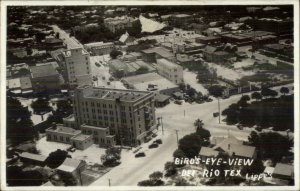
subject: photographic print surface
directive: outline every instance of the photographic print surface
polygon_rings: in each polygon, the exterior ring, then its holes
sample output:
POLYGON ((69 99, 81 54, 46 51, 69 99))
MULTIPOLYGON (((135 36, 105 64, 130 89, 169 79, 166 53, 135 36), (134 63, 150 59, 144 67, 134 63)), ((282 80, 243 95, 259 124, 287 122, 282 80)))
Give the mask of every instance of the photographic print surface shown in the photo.
POLYGON ((295 103, 294 94, 300 98, 295 88, 294 66, 299 63, 294 54, 295 39, 294 28, 295 22, 294 3, 289 4, 217 5, 75 5, 9 5, 5 7, 6 34, 5 39, 6 59, 4 65, 6 69, 6 108, 5 149, 5 175, 4 188, 33 186, 44 189, 73 186, 136 186, 142 189, 151 186, 158 188, 184 186, 201 189, 205 186, 271 186, 278 190, 282 186, 294 187, 297 174, 294 143, 299 129, 295 125, 295 103))

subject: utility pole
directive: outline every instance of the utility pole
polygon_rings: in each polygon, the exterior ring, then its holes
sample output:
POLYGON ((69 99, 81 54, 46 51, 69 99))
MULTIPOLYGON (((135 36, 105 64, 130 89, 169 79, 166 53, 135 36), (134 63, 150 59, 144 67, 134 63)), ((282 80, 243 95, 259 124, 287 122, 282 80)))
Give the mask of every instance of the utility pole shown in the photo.
POLYGON ((179 142, 178 139, 178 131, 180 130, 175 130, 176 132, 177 142, 177 146, 179 142))
POLYGON ((220 98, 218 96, 218 106, 219 116, 218 114, 219 118, 219 125, 220 123, 220 114, 221 116, 220 109, 220 99, 219 101, 220 98))
POLYGON ((81 186, 83 186, 81 174, 81 170, 82 169, 78 168, 79 176, 81 186))
POLYGON ((185 116, 185 109, 184 111, 184 118, 185 116))
POLYGON ((163 117, 159 118, 161 119, 162 131, 162 135, 164 135, 163 122, 163 117))
POLYGON ((111 186, 111 179, 110 178, 108 179, 109 187, 111 186))

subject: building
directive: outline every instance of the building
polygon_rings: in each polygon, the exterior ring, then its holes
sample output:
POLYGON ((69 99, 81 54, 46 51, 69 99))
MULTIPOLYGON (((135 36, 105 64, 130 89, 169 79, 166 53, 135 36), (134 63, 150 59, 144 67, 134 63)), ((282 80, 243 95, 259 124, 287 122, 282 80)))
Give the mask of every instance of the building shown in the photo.
POLYGON ((200 151, 199 156, 204 159, 208 157, 216 157, 219 153, 220 152, 226 153, 230 156, 232 157, 243 158, 247 159, 248 158, 252 159, 256 159, 257 155, 257 151, 255 147, 249 146, 243 144, 243 141, 239 140, 230 134, 227 138, 223 137, 216 137, 212 138, 211 143, 214 146, 210 147, 201 147, 200 151))
POLYGON ((110 135, 110 133, 109 128, 105 128, 92 126, 86 125, 82 125, 81 128, 83 134, 88 135, 92 135, 94 143, 99 145, 101 147, 107 147, 116 145, 115 135, 110 135))
POLYGON ((202 52, 202 50, 205 46, 205 44, 198 43, 192 42, 185 42, 183 43, 174 43, 173 50, 174 52, 178 53, 191 55, 196 54, 202 52))
POLYGON ((69 158, 66 158, 64 162, 58 167, 57 166, 58 173, 60 173, 62 175, 67 174, 71 175, 76 178, 79 179, 81 175, 81 174, 86 168, 86 162, 82 160, 77 160, 69 158))
POLYGON ((109 29, 112 33, 116 33, 116 32, 124 30, 133 26, 134 22, 138 22, 138 20, 139 19, 130 17, 124 16, 121 17, 109 18, 104 19, 104 23, 105 27, 109 29))
POLYGON ((230 43, 238 46, 242 46, 251 45, 252 43, 252 38, 250 36, 246 36, 235 34, 223 34, 222 36, 221 34, 222 40, 222 41, 226 43, 230 43))
POLYGON ((92 80, 90 62, 90 56, 88 52, 84 49, 80 47, 76 47, 78 48, 72 48, 68 50, 62 52, 58 58, 59 58, 59 62, 62 66, 64 69, 64 77, 66 81, 71 87, 83 85, 90 85, 92 84, 92 80))
POLYGON ((45 48, 47 50, 54 50, 62 48, 66 48, 66 45, 64 45, 63 40, 56 38, 46 38, 44 42, 45 48))
POLYGON ((32 165, 45 166, 45 162, 47 158, 46 156, 35 154, 30 153, 26 152, 22 152, 19 156, 21 161, 25 163, 32 164, 32 165))
POLYGON ((233 57, 234 55, 228 52, 224 51, 221 49, 220 48, 208 45, 207 45, 203 51, 203 57, 206 61, 210 62, 221 63, 226 63, 228 60, 229 59, 233 57))
POLYGON ((170 102, 170 100, 171 96, 166 95, 158 93, 158 94, 155 95, 155 106, 158 107, 163 107, 169 104, 170 102))
POLYGON ((157 93, 168 95, 172 95, 173 92, 179 91, 179 87, 175 84, 167 79, 158 74, 154 72, 143 74, 128 77, 122 78, 122 81, 126 87, 133 89, 144 91, 151 91, 157 93))
POLYGON ((110 42, 105 43, 103 42, 94 42, 92 43, 84 44, 84 48, 93 55, 103 55, 108 54, 115 48, 114 43, 110 42))
POLYGON ((175 58, 174 54, 169 51, 168 49, 161 47, 156 47, 147 49, 141 51, 142 53, 142 57, 143 61, 150 63, 156 63, 158 58, 164 58, 170 60, 175 60, 175 58))
POLYGON ((74 92, 74 114, 77 126, 77 127, 86 128, 81 125, 92 126, 96 128, 109 128, 109 135, 115 135, 117 144, 131 145, 133 146, 143 143, 148 132, 151 132, 154 128, 156 123, 154 101, 154 93, 150 92, 142 91, 127 90, 103 88, 98 88, 86 85, 78 87, 74 92))
POLYGON ((158 59, 157 62, 157 68, 158 74, 162 75, 163 76, 172 82, 176 84, 184 83, 183 74, 183 68, 177 64, 174 63, 168 60, 164 59, 158 59))
POLYGON ((31 81, 33 88, 37 91, 39 91, 44 88, 51 90, 55 90, 60 88, 61 82, 60 75, 56 69, 53 64, 48 64, 44 65, 34 66, 30 67, 31 77, 31 81))
POLYGON ((126 55, 121 59, 123 60, 116 59, 109 61, 109 70, 112 75, 117 78, 119 78, 136 75, 146 73, 155 71, 155 68, 141 60, 136 60, 136 57, 131 55, 126 55))

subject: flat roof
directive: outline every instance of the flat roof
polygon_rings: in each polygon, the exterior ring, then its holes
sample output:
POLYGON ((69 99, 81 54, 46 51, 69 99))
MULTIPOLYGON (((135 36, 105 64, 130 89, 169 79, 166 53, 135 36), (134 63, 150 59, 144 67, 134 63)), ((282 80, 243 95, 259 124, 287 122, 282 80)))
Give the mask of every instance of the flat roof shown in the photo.
POLYGON ((91 137, 92 135, 79 134, 77 135, 76 135, 70 139, 74 140, 83 141, 84 141, 91 137))
POLYGON ((277 163, 274 169, 273 174, 277 174, 287 176, 292 176, 294 167, 292 165, 280 163, 277 163))
POLYGON ((48 158, 47 157, 43 155, 34 154, 26 152, 24 152, 20 154, 20 157, 23 158, 34 160, 43 162, 44 161, 48 158))
POLYGON ((155 48, 151 48, 143 50, 142 51, 142 52, 147 53, 154 53, 158 54, 163 57, 166 58, 175 56, 167 49, 162 47, 153 47, 155 48))
POLYGON ((72 172, 77 169, 82 161, 77 160, 69 158, 66 158, 64 162, 56 169, 59 170, 67 172, 72 172))
POLYGON ((56 70, 52 64, 48 64, 46 65, 34 66, 30 67, 30 71, 31 71, 32 78, 44 77, 56 75, 60 74, 56 71, 56 70))
POLYGON ((59 133, 63 133, 72 135, 76 135, 81 133, 81 131, 79 130, 74 129, 69 127, 65 127, 65 126, 58 124, 60 125, 56 125, 56 127, 51 127, 47 129, 47 131, 59 133))
POLYGON ((152 95, 152 93, 147 91, 128 90, 122 89, 116 89, 97 87, 93 87, 86 85, 85 86, 81 86, 76 89, 79 90, 83 90, 84 92, 84 89, 91 88, 92 91, 86 92, 87 93, 83 96, 86 98, 98 99, 107 100, 113 100, 120 99, 120 101, 133 102, 138 100, 146 96, 152 95))
POLYGON ((28 89, 32 88, 32 84, 30 78, 28 77, 21 77, 20 79, 21 89, 28 89))

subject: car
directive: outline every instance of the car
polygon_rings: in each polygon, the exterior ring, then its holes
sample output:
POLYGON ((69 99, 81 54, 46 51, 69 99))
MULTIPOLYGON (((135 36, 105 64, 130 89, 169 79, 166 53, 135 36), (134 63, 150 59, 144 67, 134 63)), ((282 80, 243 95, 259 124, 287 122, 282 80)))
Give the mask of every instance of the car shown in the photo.
POLYGON ((159 145, 157 143, 153 143, 147 147, 150 149, 155 148, 157 148, 159 145))
POLYGON ((180 105, 182 105, 182 101, 180 100, 175 100, 174 103, 180 105))
POLYGON ((158 137, 156 136, 158 135, 154 133, 153 135, 152 133, 152 138, 158 137))
POLYGON ((213 112, 213 117, 218 117, 219 116, 219 112, 215 112, 214 114, 213 112))
POLYGON ((212 102, 214 100, 210 98, 209 99, 208 97, 207 102, 212 102))
POLYGON ((161 139, 157 139, 153 142, 157 144, 162 144, 162 140, 161 139))
POLYGON ((145 157, 146 156, 144 152, 140 152, 136 154, 135 157, 137 158, 141 157, 145 157))

